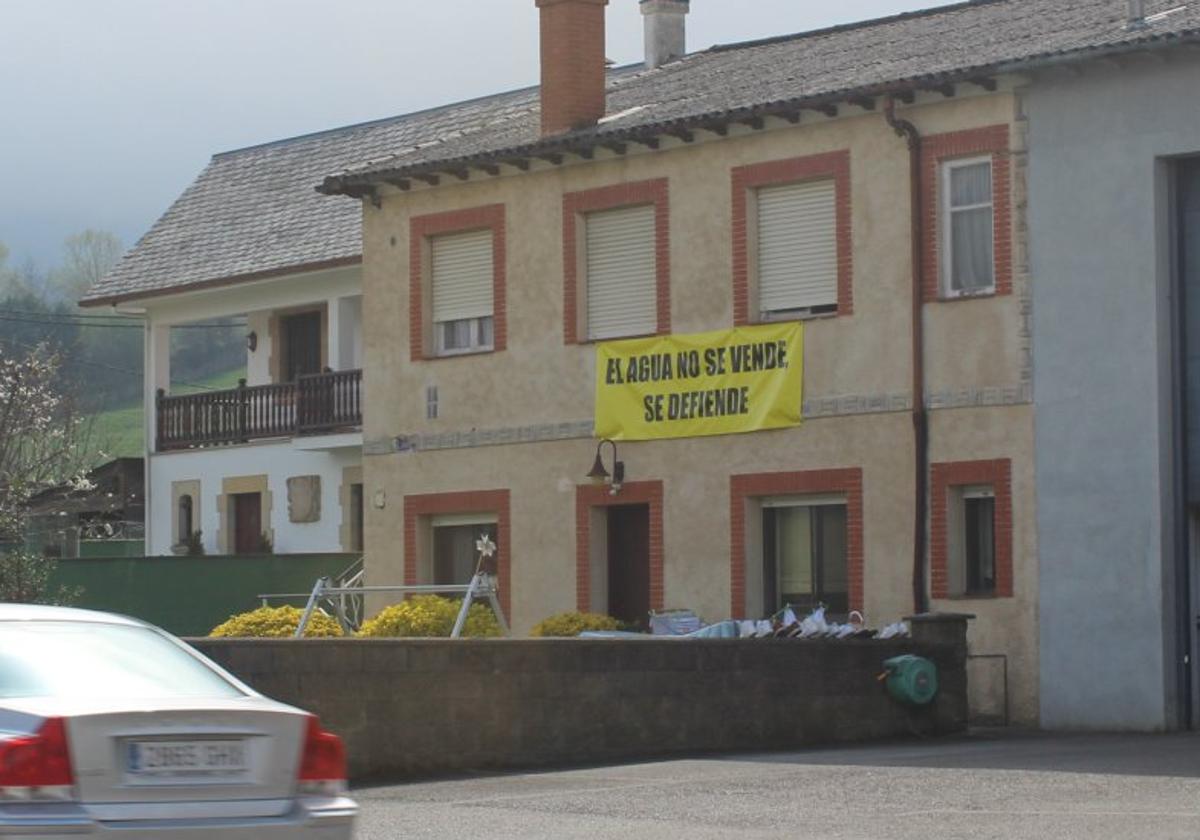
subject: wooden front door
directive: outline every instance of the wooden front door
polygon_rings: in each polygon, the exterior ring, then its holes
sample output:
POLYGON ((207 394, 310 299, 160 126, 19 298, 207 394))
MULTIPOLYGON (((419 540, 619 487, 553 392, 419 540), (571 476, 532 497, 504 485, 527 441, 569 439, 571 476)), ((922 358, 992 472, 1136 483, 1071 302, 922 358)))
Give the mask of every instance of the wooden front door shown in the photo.
POLYGON ((239 555, 256 553, 260 550, 262 533, 261 508, 261 493, 239 493, 233 495, 234 553, 239 555))
POLYGON ((647 626, 650 607, 650 578, 649 559, 650 513, 649 504, 614 506, 607 508, 608 614, 623 621, 643 628, 647 626))

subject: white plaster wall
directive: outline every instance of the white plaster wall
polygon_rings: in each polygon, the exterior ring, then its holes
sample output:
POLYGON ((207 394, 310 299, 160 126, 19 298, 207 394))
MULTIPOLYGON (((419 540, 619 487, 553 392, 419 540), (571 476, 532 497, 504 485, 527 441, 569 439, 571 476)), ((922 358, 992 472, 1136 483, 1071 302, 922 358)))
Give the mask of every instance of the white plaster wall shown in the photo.
POLYGON ((1114 65, 1086 67, 1076 75, 1055 74, 1038 79, 1026 96, 1030 130, 1030 246, 1034 277, 1034 363, 1037 505, 1040 563, 1041 724, 1048 728, 1159 729, 1175 726, 1174 692, 1177 654, 1173 649, 1173 474, 1182 460, 1171 434, 1168 315, 1169 260, 1164 259, 1166 222, 1157 218, 1166 185, 1156 177, 1164 158, 1200 152, 1200 61, 1188 53, 1162 59, 1129 57, 1114 65))
POLYGON ((274 529, 274 546, 277 553, 337 552, 342 550, 339 531, 343 516, 339 494, 344 468, 361 464, 361 446, 319 451, 300 451, 290 441, 158 454, 149 458, 150 484, 155 502, 150 515, 147 550, 150 555, 171 554, 172 525, 171 486, 176 481, 199 480, 201 484, 198 525, 202 530, 205 549, 210 554, 218 553, 217 536, 220 527, 217 502, 224 478, 267 474, 273 502, 270 518, 263 525, 274 529), (286 484, 288 477, 318 474, 321 478, 321 515, 319 522, 299 524, 289 522, 286 484))

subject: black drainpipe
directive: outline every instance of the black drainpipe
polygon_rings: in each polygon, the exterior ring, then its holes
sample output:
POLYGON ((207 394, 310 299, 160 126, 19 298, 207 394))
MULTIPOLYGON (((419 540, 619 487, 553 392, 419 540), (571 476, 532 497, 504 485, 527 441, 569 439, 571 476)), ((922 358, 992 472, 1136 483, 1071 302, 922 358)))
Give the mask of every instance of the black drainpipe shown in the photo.
POLYGON ((911 122, 896 117, 894 99, 888 96, 883 111, 887 124, 907 142, 910 159, 911 243, 912 397, 912 420, 914 432, 914 510, 912 579, 914 611, 918 614, 928 612, 929 604, 926 569, 928 501, 928 419, 925 407, 922 271, 923 229, 923 202, 921 186, 921 135, 911 122))

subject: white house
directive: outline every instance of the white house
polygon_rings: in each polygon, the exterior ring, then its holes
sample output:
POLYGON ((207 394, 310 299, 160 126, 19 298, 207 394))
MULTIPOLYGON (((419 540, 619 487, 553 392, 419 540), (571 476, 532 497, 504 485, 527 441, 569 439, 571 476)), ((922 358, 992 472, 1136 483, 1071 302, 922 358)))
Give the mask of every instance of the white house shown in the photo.
POLYGON ((525 90, 219 154, 82 304, 141 317, 145 324, 146 551, 153 556, 187 552, 200 543, 207 554, 331 552, 362 551, 362 375, 361 212, 357 204, 320 197, 313 187, 328 173, 449 132, 471 133, 498 119, 536 107, 536 91, 525 90), (170 334, 173 327, 231 315, 245 317, 247 350, 245 386, 225 391, 179 394, 171 391, 170 334))

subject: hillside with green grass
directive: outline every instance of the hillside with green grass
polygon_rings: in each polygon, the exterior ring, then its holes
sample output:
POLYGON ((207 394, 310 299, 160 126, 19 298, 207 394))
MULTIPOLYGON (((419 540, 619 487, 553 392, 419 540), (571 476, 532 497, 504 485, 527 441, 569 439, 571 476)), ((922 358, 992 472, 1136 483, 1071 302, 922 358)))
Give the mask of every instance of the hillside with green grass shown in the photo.
MULTIPOLYGON (((104 462, 119 457, 141 457, 144 453, 143 407, 141 401, 91 415, 91 446, 99 453, 98 462, 104 462)), ((190 384, 173 386, 172 393, 180 394, 193 393, 206 390, 218 390, 236 387, 239 379, 244 378, 246 374, 244 369, 238 368, 190 384)))

